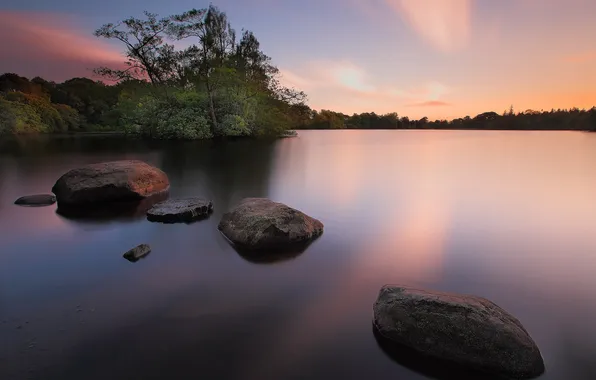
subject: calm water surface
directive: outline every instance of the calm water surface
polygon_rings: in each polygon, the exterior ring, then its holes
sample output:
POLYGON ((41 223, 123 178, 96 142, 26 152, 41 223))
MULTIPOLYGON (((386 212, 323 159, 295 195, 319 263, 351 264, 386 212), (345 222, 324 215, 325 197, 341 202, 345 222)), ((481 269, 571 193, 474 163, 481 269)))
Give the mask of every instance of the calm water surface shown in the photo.
POLYGON ((564 132, 308 131, 295 138, 272 142, 239 141, 225 144, 140 142, 111 137, 32 138, 0 144, 0 379, 8 379, 288 379, 423 379, 429 376, 394 361, 379 348, 371 329, 372 304, 381 285, 394 283, 475 294, 491 299, 521 319, 541 349, 548 369, 542 379, 596 379, 596 205, 596 135, 564 132), (67 219, 55 213, 55 207, 25 208, 11 204, 21 195, 49 191, 59 175, 78 165, 108 160, 143 159, 169 173, 172 197, 203 196, 213 199, 216 211, 210 219, 190 225, 164 225, 147 222, 142 215, 107 219, 67 219), (263 196, 292 205, 325 222, 325 234, 303 254, 281 262, 255 263, 235 252, 216 229, 221 213, 246 196, 263 196), (147 258, 131 264, 121 254, 139 243, 149 243, 154 250, 147 258))

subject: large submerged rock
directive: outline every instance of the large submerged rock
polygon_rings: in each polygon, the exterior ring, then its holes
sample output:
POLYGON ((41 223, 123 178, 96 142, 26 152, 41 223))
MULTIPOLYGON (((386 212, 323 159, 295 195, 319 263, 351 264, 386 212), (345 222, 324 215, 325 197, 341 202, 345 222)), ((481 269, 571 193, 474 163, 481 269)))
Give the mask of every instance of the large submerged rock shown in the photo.
POLYGON ((535 378, 545 371, 543 359, 537 346, 520 322, 514 317, 492 302, 480 297, 440 292, 388 285, 381 289, 373 308, 373 324, 382 337, 397 344, 410 348, 421 354, 492 374, 498 374, 517 379, 535 378))
POLYGON ((53 205, 56 201, 56 197, 51 194, 37 194, 33 195, 29 195, 18 198, 14 203, 21 206, 48 206, 53 205))
POLYGON ((218 227, 221 232, 237 247, 243 250, 254 251, 270 251, 299 249, 307 245, 323 233, 323 225, 320 221, 309 216, 300 211, 281 203, 275 202, 265 198, 245 198, 235 208, 223 215, 218 227))
POLYGON ((56 195, 59 207, 70 206, 91 205, 99 203, 129 201, 139 200, 169 191, 169 181, 167 175, 159 169, 137 160, 125 160, 93 164, 70 170, 60 178, 52 188, 52 192, 56 195))
POLYGON ((174 199, 161 202, 153 206, 147 213, 148 220, 157 222, 168 223, 188 223, 208 216, 213 210, 213 202, 200 198, 187 198, 185 199, 174 199))

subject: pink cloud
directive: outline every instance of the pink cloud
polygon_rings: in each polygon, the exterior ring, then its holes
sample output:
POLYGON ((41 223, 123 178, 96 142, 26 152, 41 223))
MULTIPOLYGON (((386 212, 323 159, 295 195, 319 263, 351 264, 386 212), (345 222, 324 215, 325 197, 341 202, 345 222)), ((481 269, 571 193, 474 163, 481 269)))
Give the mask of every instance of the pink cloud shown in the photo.
POLYGON ((281 80, 285 85, 303 90, 308 94, 311 106, 315 109, 330 109, 348 114, 373 111, 379 113, 395 112, 404 107, 415 105, 428 107, 448 104, 443 98, 452 91, 446 86, 438 82, 426 82, 416 86, 404 88, 386 81, 380 83, 362 67, 348 61, 312 61, 302 66, 295 71, 281 70, 282 76, 281 80))
POLYGON ((0 35, 2 35, 2 49, 0 49, 0 72, 12 72, 30 77, 41 76, 46 79, 60 81, 77 76, 93 76, 92 69, 101 66, 108 66, 112 67, 122 65, 124 59, 118 50, 95 37, 88 31, 83 31, 74 26, 71 18, 61 14, 6 11, 0 11, 0 35))
POLYGON ((387 4, 403 17, 413 30, 434 47, 442 51, 449 52, 458 50, 465 47, 470 40, 472 0, 386 0, 387 4))

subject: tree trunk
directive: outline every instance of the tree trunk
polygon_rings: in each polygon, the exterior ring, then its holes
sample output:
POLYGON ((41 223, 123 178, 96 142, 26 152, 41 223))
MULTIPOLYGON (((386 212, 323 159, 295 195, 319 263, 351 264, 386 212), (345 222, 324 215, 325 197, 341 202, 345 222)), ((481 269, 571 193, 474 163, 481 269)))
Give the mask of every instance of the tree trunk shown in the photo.
POLYGON ((211 131, 214 137, 216 136, 217 124, 217 118, 216 118, 214 102, 213 97, 213 92, 208 79, 206 81, 206 85, 209 99, 209 103, 210 113, 212 121, 212 126, 211 131))

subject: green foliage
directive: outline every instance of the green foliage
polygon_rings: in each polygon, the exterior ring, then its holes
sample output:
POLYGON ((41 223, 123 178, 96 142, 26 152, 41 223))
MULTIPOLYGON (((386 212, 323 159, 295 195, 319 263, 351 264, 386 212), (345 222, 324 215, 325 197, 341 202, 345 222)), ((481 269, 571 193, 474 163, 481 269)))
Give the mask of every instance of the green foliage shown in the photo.
POLYGON ((68 105, 79 112, 81 119, 81 124, 96 124, 107 125, 114 123, 114 119, 109 119, 110 111, 114 109, 118 101, 118 97, 120 90, 117 86, 107 86, 101 82, 97 82, 87 78, 74 78, 54 86, 51 90, 51 101, 55 103, 68 105))
POLYGON ((104 25, 96 31, 95 36, 116 40, 124 45, 127 69, 118 71, 102 68, 96 72, 120 83, 149 81, 151 93, 140 96, 123 89, 117 107, 121 120, 120 125, 128 132, 159 138, 204 138, 213 137, 277 135, 292 126, 292 118, 288 115, 291 105, 304 105, 305 97, 303 93, 283 87, 276 78, 280 71, 271 64, 271 59, 260 50, 260 43, 251 31, 243 31, 239 40, 226 15, 214 5, 201 9, 193 9, 184 13, 163 18, 146 12, 143 18, 129 18, 118 23, 104 25), (184 50, 176 50, 174 43, 182 40, 190 42, 184 50), (204 130, 205 121, 209 132, 204 130))
POLYGON ((15 128, 17 116, 13 108, 12 103, 0 97, 0 136, 7 134, 12 134, 15 128))
POLYGON ((0 109, 1 129, 0 133, 53 133, 79 130, 81 123, 79 115, 77 111, 68 105, 51 103, 49 97, 45 96, 40 96, 11 90, 5 93, 0 93, 1 105, 0 109))
POLYGON ((4 93, 13 92, 19 92, 44 97, 48 97, 48 93, 43 83, 36 81, 30 81, 26 78, 13 73, 6 73, 0 76, 0 92, 4 93))
POLYGON ((81 122, 79 113, 74 109, 68 105, 60 104, 53 104, 53 106, 58 112, 62 120, 64 128, 65 126, 67 131, 78 131, 81 127, 81 122))
POLYGON ((169 118, 158 121, 157 134, 158 138, 173 139, 206 139, 212 137, 209 126, 209 123, 202 110, 194 108, 185 108, 183 107, 179 109, 172 109, 169 113, 169 118))
POLYGON ((224 136, 233 136, 237 137, 242 136, 249 136, 251 133, 247 123, 241 116, 232 114, 228 114, 223 117, 221 122, 219 126, 218 134, 224 136))
POLYGON ((30 105, 40 117, 44 132, 65 132, 67 128, 66 124, 58 111, 47 98, 20 92, 8 92, 5 97, 8 101, 30 105))
POLYGON ((124 130, 128 133, 133 133, 152 138, 169 139, 204 139, 212 137, 210 126, 205 113, 205 105, 206 99, 198 93, 188 92, 181 92, 167 97, 159 98, 152 96, 145 96, 138 99, 129 98, 120 102, 124 113, 123 124, 124 130))
POLYGON ((3 113, 2 124, 7 131, 38 130, 44 132, 91 131, 115 129, 152 138, 173 139, 198 139, 231 136, 256 136, 279 135, 299 122, 305 124, 305 94, 281 86, 277 79, 278 69, 271 64, 271 59, 261 51, 260 44, 253 32, 243 30, 239 38, 229 22, 226 14, 213 5, 203 9, 194 9, 181 14, 161 18, 147 11, 142 18, 131 17, 117 23, 104 25, 95 32, 96 36, 118 41, 124 45, 126 66, 122 71, 102 67, 96 71, 117 83, 111 86, 86 78, 74 78, 58 84, 37 77, 32 80, 13 74, 0 75, 0 89, 10 103, 10 110, 3 113), (175 47, 182 45, 189 47, 180 50, 175 47), (190 43, 177 44, 181 39, 190 43))
POLYGON ((280 107, 271 106, 267 107, 258 107, 253 133, 257 136, 280 136, 285 131, 291 127, 290 119, 288 115, 284 113, 283 109, 280 107))
POLYGON ((0 134, 15 134, 38 133, 44 133, 48 132, 47 125, 43 123, 40 115, 35 108, 27 104, 8 100, 4 98, 0 98, 0 134))

